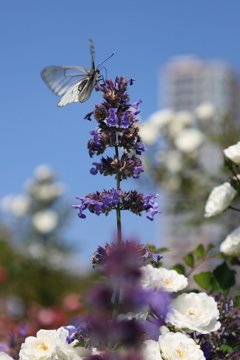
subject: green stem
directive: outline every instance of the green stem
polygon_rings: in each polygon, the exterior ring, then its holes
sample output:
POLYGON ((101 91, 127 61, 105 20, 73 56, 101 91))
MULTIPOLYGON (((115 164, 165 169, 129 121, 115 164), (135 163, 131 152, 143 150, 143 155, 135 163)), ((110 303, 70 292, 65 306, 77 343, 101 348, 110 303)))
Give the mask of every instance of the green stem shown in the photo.
MULTIPOLYGON (((120 298, 120 285, 118 284, 116 284, 114 293, 115 293, 113 309, 112 318, 113 321, 117 321, 116 320, 118 313, 120 298)), ((116 210, 117 230, 117 241, 119 245, 122 241, 122 237, 121 218, 121 211, 119 203, 116 210)), ((116 177, 116 188, 119 189, 120 189, 120 173, 118 173, 116 177)), ((118 159, 119 157, 118 147, 116 144, 115 149, 115 153, 118 159)))

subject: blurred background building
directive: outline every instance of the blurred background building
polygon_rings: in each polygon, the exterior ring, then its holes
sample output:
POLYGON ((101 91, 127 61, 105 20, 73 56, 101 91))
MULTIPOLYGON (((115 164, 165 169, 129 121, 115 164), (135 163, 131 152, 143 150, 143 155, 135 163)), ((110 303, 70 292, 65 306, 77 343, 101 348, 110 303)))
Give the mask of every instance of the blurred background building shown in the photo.
POLYGON ((175 111, 180 111, 185 110, 194 111, 201 104, 207 102, 212 104, 217 108, 219 112, 224 113, 231 112, 234 117, 239 117, 240 111, 239 101, 240 91, 240 85, 239 78, 233 67, 223 61, 211 60, 205 60, 194 56, 184 55, 172 59, 164 66, 161 75, 161 90, 163 107, 170 108, 175 111))
MULTIPOLYGON (((210 130, 208 127, 208 121, 216 124, 228 116, 238 124, 240 123, 240 83, 238 75, 234 68, 223 61, 201 59, 195 56, 183 55, 172 59, 163 66, 160 73, 161 104, 164 109, 169 109, 176 114, 186 115, 192 113, 194 120, 191 125, 192 127, 199 128, 199 119, 205 120, 205 136, 210 131, 221 134, 223 128, 217 125, 210 130)), ((165 215, 164 226, 165 228, 164 245, 172 250, 164 256, 167 266, 170 267, 180 262, 182 258, 189 251, 193 250, 197 245, 201 243, 205 245, 212 243, 217 245, 232 228, 233 222, 232 212, 226 221, 226 213, 224 222, 215 223, 211 221, 205 220, 200 224, 193 226, 184 226, 191 221, 192 215, 192 211, 180 211, 175 208, 174 210, 165 215)), ((217 173, 223 162, 222 147, 207 141, 198 150, 197 158, 203 164, 204 168, 217 173)), ((186 200, 187 192, 180 192, 184 187, 184 178, 183 183, 177 192, 167 191, 166 198, 166 207, 169 208, 176 201, 184 203, 186 200)), ((204 209, 205 203, 195 204, 193 198, 192 207, 202 206, 202 218, 204 215, 204 209)), ((204 264, 201 270, 209 270, 213 265, 209 262, 204 264)), ((169 173, 169 182, 171 182, 171 176, 176 176, 169 173)), ((186 183, 184 188, 191 186, 186 183)), ((191 194, 187 201, 191 200, 191 194)), ((198 176, 201 177, 201 170, 198 176)))

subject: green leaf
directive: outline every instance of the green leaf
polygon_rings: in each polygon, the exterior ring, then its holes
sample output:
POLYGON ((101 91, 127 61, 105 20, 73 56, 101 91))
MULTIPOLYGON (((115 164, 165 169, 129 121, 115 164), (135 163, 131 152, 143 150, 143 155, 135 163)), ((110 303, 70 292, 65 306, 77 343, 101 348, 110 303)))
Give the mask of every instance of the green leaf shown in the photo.
POLYGON ((200 259, 204 257, 206 253, 203 245, 201 243, 194 251, 193 249, 193 253, 200 259))
POLYGON ((194 279, 199 286, 206 290, 210 289, 212 280, 212 276, 213 277, 211 272, 202 272, 194 276, 194 279))
POLYGON ((225 344, 221 344, 223 345, 220 345, 220 349, 223 351, 227 351, 229 353, 233 352, 233 348, 225 344))
POLYGON ((235 276, 236 272, 235 270, 231 270, 228 266, 226 262, 223 262, 223 263, 215 268, 213 272, 214 277, 215 277, 219 284, 222 290, 229 290, 230 288, 236 284, 235 276))
POLYGON ((193 267, 195 262, 194 259, 194 257, 192 253, 190 253, 183 258, 183 259, 188 266, 193 267))
POLYGON ((186 275, 185 274, 186 272, 184 266, 181 264, 177 264, 171 268, 176 271, 180 274, 186 275))
POLYGON ((210 293, 212 293, 217 292, 222 290, 217 280, 215 280, 217 279, 213 277, 212 280, 211 285, 211 289, 210 293))
POLYGON ((156 253, 160 253, 159 254, 170 251, 170 249, 166 248, 160 248, 156 250, 156 253))
POLYGON ((206 256, 209 252, 210 251, 216 247, 212 244, 209 244, 206 250, 206 256))

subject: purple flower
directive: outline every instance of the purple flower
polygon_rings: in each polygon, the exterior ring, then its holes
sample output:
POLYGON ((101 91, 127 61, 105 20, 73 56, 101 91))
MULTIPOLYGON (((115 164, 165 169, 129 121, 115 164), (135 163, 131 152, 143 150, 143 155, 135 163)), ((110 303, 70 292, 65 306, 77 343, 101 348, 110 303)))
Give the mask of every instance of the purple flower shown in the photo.
POLYGON ((91 117, 93 113, 93 111, 89 113, 83 118, 90 121, 91 121, 91 117))
POLYGON ((115 109, 111 108, 108 111, 109 116, 108 117, 106 120, 107 124, 112 127, 117 125, 118 123, 118 118, 115 112, 115 109))
POLYGON ((121 119, 120 124, 121 127, 124 128, 128 128, 130 125, 129 113, 127 112, 125 112, 121 119))
POLYGON ((140 177, 140 173, 144 171, 145 168, 143 166, 139 166, 134 169, 133 178, 138 179, 140 177))
POLYGON ((143 102, 142 101, 141 99, 137 102, 133 102, 135 103, 130 104, 130 106, 136 109, 138 109, 138 105, 143 102))
POLYGON ((155 214, 162 213, 157 210, 158 204, 153 201, 158 195, 151 194, 146 196, 136 191, 132 191, 126 192, 124 190, 120 190, 112 189, 112 190, 93 193, 88 195, 87 197, 75 197, 82 202, 81 203, 72 207, 79 210, 78 216, 82 219, 86 217, 83 213, 87 208, 91 213, 95 213, 97 215, 103 214, 107 215, 112 209, 128 210, 132 212, 137 215, 141 216, 141 212, 145 211, 150 213, 150 217, 148 214, 147 218, 152 221, 155 214))
POLYGON ((101 164, 95 162, 92 164, 96 167, 95 168, 91 168, 90 172, 92 175, 96 175, 98 172, 100 168, 101 164))

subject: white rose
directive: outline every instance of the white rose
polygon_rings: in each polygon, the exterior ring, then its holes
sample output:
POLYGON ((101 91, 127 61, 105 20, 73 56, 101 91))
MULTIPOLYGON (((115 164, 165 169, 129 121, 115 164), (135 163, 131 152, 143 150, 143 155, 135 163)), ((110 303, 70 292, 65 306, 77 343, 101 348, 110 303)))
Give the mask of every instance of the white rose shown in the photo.
POLYGON ((195 343, 194 340, 181 333, 175 333, 169 332, 159 336, 159 342, 161 353, 165 360, 177 360, 181 359, 190 360, 204 360, 205 358, 200 346, 195 343))
POLYGON ((194 124, 194 119, 192 114, 188 111, 180 111, 176 113, 175 114, 170 124, 169 125, 168 131, 169 135, 171 138, 175 138, 177 135, 179 133, 185 128, 189 126, 194 124))
POLYGON ((1 201, 1 209, 4 211, 8 211, 12 213, 12 214, 16 216, 21 217, 25 215, 29 209, 30 204, 29 197, 23 194, 18 194, 20 195, 8 195, 4 197, 1 201))
POLYGON ((67 336, 69 336, 69 332, 66 328, 62 327, 57 330, 56 351, 59 358, 66 360, 77 360, 81 359, 82 356, 90 356, 92 352, 90 350, 83 347, 77 347, 75 348, 74 346, 77 341, 78 340, 74 341, 70 344, 66 341, 67 336))
POLYGON ((183 167, 183 159, 182 154, 177 151, 173 150, 171 152, 170 150, 167 154, 166 153, 165 164, 168 170, 172 173, 176 173, 180 171, 183 167))
POLYGON ((211 119, 215 116, 216 112, 216 108, 215 108, 214 104, 213 104, 209 102, 205 102, 201 104, 195 109, 195 113, 198 118, 203 121, 206 121, 211 119))
POLYGON ((175 139, 175 145, 177 149, 185 153, 190 153, 195 151, 202 145, 204 140, 204 136, 202 132, 200 130, 196 129, 188 128, 190 129, 185 129, 180 132, 177 135, 175 139))
POLYGON ((148 123, 144 123, 140 128, 140 135, 143 141, 146 145, 151 145, 155 143, 159 135, 156 129, 153 125, 148 123))
POLYGON ((143 344, 142 351, 143 359, 148 360, 162 360, 162 358, 160 354, 160 349, 158 341, 150 340, 146 340, 143 344))
POLYGON ((0 360, 12 360, 14 359, 7 354, 3 352, 0 352, 0 360))
POLYGON ((237 191, 227 182, 219 186, 215 187, 214 187, 207 200, 207 202, 205 208, 205 214, 204 216, 208 218, 216 215, 222 212, 228 208, 232 202, 237 193, 237 191))
POLYGON ((236 164, 240 164, 240 142, 239 142, 236 144, 231 146, 224 150, 223 151, 225 156, 229 159, 236 164))
POLYGON ((178 328, 183 329, 187 329, 190 331, 197 331, 198 333, 205 334, 217 330, 222 325, 217 320, 219 317, 219 312, 217 308, 217 304, 213 297, 209 296, 205 293, 196 293, 182 294, 180 295, 170 303, 169 311, 166 316, 165 320, 178 328))
POLYGON ((46 234, 52 231, 56 228, 58 221, 58 215, 55 211, 51 210, 42 210, 44 211, 39 211, 34 214, 32 218, 33 225, 38 232, 46 234))
POLYGON ((160 110, 152 114, 147 120, 148 124, 149 123, 157 129, 155 130, 160 130, 170 124, 174 116, 174 112, 170 109, 163 109, 165 110, 160 110))
POLYGON ((24 343, 21 345, 21 349, 19 355, 19 360, 53 360, 58 358, 56 352, 56 348, 57 330, 39 330, 36 337, 31 336, 26 338, 24 343))
POLYGON ((240 255, 240 227, 238 227, 227 236, 225 240, 221 243, 220 247, 220 251, 225 254, 229 256, 234 256, 239 257, 240 255))
POLYGON ((54 177, 54 172, 51 167, 47 164, 41 164, 34 170, 34 174, 37 180, 42 181, 49 181, 53 179, 54 177))
POLYGON ((176 292, 181 290, 185 288, 188 284, 188 279, 183 275, 178 274, 175 270, 170 270, 163 268, 154 268, 151 264, 141 268, 142 273, 141 284, 144 289, 160 289, 167 292, 176 292))

